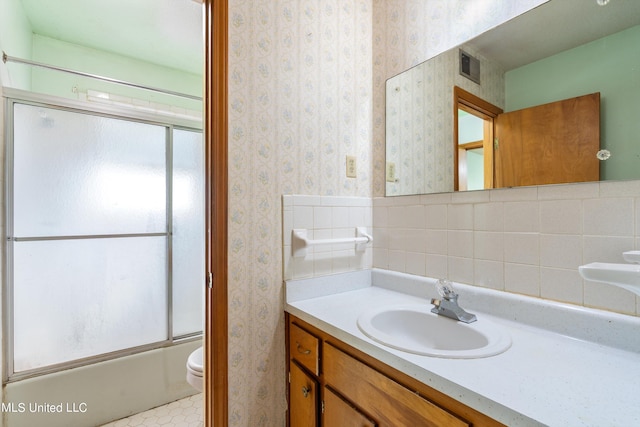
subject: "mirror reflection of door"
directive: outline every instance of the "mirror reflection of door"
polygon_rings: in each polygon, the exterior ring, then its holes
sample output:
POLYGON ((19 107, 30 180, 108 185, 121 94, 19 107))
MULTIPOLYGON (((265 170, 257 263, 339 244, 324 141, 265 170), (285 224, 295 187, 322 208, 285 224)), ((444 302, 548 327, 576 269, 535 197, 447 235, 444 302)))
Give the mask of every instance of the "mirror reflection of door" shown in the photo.
POLYGON ((496 118, 495 127, 496 146, 495 151, 495 188, 506 187, 596 181, 600 180, 599 163, 596 154, 600 148, 600 93, 590 94, 501 114, 496 118))
POLYGON ((459 191, 486 189, 491 187, 485 186, 485 177, 490 182, 491 173, 485 174, 484 153, 485 138, 484 125, 484 119, 466 111, 464 108, 458 108, 458 163, 459 191))
POLYGON ((454 169, 454 189, 458 191, 488 189, 494 187, 494 168, 493 145, 494 120, 503 110, 458 87, 454 87, 454 159, 456 167, 454 169))

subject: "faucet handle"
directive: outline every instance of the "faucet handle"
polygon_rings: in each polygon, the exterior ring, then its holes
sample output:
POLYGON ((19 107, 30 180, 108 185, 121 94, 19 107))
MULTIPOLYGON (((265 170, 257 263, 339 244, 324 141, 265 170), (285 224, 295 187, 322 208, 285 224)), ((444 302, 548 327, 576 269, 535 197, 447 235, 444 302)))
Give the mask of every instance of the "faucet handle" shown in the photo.
POLYGON ((454 290, 452 282, 446 279, 442 278, 436 282, 436 288, 440 296, 446 299, 457 297, 457 293, 454 290))

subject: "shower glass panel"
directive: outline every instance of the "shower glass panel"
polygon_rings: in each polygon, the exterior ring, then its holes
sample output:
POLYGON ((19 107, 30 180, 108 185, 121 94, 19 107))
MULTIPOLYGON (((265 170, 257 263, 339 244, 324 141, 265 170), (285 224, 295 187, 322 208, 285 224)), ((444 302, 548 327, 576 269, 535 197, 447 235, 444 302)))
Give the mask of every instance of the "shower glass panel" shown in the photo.
POLYGON ((151 122, 34 102, 16 101, 8 104, 12 121, 8 154, 7 267, 9 308, 9 377, 24 377, 128 353, 170 344, 177 338, 197 336, 202 332, 204 282, 204 150, 201 132, 155 121, 151 122))
POLYGON ((24 104, 14 104, 14 236, 29 237, 166 232, 166 127, 24 104))
POLYGON ((203 306, 196 306, 197 302, 203 302, 204 272, 204 247, 205 243, 204 204, 204 150, 201 132, 174 129, 173 140, 172 208, 173 212, 172 254, 173 266, 172 272, 173 308, 173 336, 180 336, 202 331, 203 306))
POLYGON ((129 238, 52 240, 16 242, 14 248, 14 277, 16 285, 14 291, 14 370, 18 372, 165 340, 167 336, 166 259, 166 237, 133 237, 129 238))

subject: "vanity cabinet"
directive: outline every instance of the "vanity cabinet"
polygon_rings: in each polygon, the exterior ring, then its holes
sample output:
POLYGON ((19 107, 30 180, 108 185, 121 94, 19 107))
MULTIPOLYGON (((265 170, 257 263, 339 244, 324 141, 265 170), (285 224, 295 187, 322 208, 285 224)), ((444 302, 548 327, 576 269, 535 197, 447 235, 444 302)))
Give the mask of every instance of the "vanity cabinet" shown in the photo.
POLYGON ((287 313, 287 346, 289 373, 288 396, 288 427, 303 427, 318 426, 325 427, 406 426, 453 427, 476 426, 504 426, 485 415, 433 389, 413 378, 344 343, 323 331, 287 313))

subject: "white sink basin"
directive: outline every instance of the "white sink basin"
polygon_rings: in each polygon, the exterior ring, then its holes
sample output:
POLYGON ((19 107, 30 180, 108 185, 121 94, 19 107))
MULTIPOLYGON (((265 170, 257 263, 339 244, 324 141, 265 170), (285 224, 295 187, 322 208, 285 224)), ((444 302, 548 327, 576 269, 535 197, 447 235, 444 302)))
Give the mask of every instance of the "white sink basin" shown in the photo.
POLYGON ((488 357, 499 354, 507 350, 511 345, 511 338, 501 327, 481 317, 475 322, 467 324, 429 312, 432 306, 428 304, 423 305, 406 305, 380 308, 367 311, 360 315, 357 322, 360 329, 365 335, 383 345, 410 353, 435 357, 465 359, 488 357))
POLYGON ((640 264, 622 264, 594 262, 579 267, 579 272, 584 279, 592 281, 611 284, 623 288, 640 295, 640 264))

